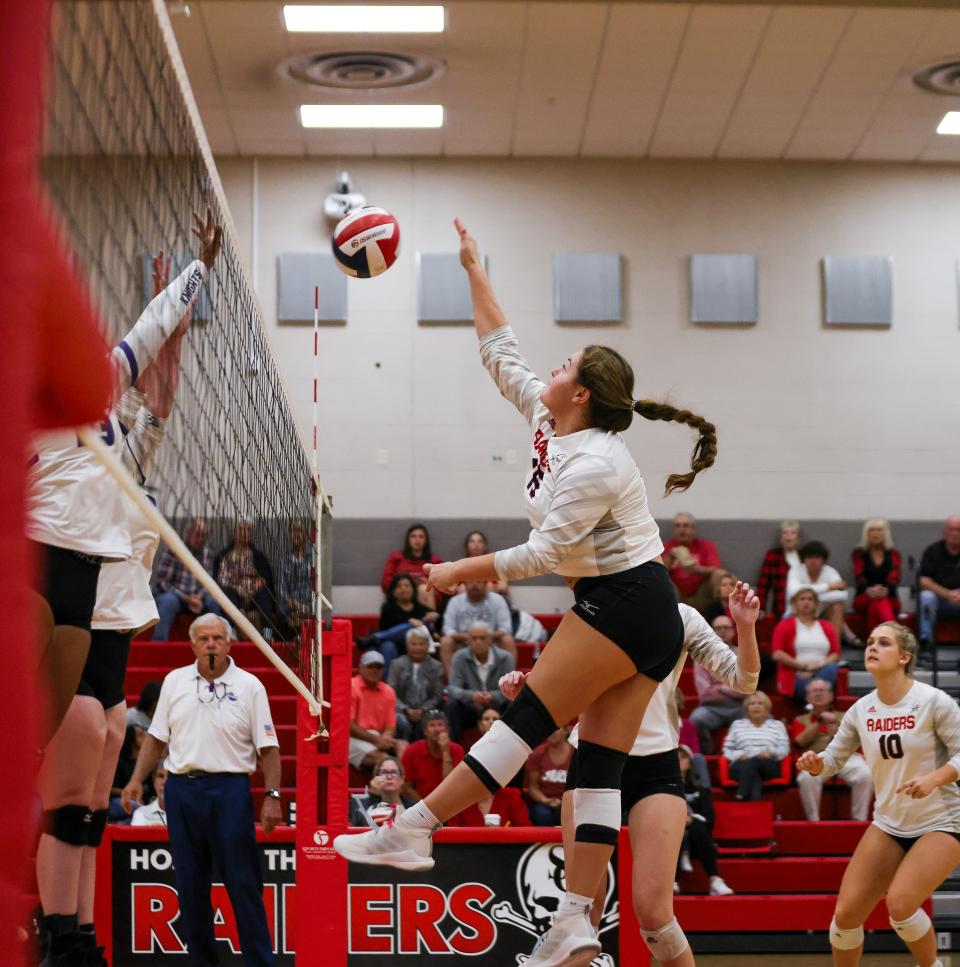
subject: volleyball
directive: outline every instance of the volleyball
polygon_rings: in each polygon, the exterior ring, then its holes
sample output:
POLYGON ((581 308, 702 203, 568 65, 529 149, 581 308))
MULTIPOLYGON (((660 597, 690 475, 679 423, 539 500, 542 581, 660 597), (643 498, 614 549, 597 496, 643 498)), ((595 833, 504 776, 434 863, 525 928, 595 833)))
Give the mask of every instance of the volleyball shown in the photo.
POLYGON ((394 216, 382 208, 366 206, 350 213, 337 224, 332 236, 332 249, 340 269, 348 275, 359 278, 370 278, 385 272, 395 261, 399 251, 400 231, 398 222, 394 216))

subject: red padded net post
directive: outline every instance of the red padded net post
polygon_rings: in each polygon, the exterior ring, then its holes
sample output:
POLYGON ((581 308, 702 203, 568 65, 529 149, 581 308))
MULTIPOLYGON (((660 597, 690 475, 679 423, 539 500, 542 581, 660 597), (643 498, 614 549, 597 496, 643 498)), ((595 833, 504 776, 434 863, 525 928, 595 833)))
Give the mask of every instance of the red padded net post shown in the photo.
POLYGON ((323 680, 323 695, 330 705, 324 712, 324 722, 330 738, 311 738, 316 731, 316 719, 310 716, 306 703, 301 700, 298 704, 296 865, 298 902, 297 933, 297 967, 345 967, 347 960, 347 862, 334 854, 332 839, 348 827, 348 759, 352 649, 352 626, 348 620, 333 620, 331 631, 323 633, 320 670, 323 680))

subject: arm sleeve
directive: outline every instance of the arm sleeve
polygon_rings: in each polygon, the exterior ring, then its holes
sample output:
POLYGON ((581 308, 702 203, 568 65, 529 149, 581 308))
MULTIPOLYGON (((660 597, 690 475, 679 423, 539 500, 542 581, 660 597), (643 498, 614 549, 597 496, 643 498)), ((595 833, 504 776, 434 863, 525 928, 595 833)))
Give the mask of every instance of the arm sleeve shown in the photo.
POLYGON ((611 460, 592 454, 579 454, 566 461, 557 473, 557 485, 548 511, 540 527, 533 530, 525 544, 496 552, 494 562, 497 575, 503 580, 516 580, 553 571, 573 547, 589 536, 617 499, 619 491, 619 478, 611 460))
POLYGON ((950 757, 945 764, 953 766, 960 778, 960 708, 950 696, 943 692, 937 692, 937 705, 934 722, 935 732, 945 746, 950 757))
POLYGON ((251 721, 254 745, 259 750, 270 747, 280 747, 273 722, 267 694, 265 687, 258 681, 252 697, 251 721))
POLYGON ((730 761, 734 760, 736 753, 740 752, 739 741, 739 734, 738 721, 734 721, 729 730, 725 739, 722 753, 724 757, 730 761))
POLYGON ((785 759, 790 753, 790 740, 786 728, 783 723, 777 720, 777 735, 774 747, 772 751, 778 759, 785 759))
POLYGON ((533 425, 541 417, 546 415, 546 410, 540 402, 540 394, 545 385, 532 371, 520 351, 513 330, 507 325, 491 332, 481 340, 479 346, 482 363, 489 373, 503 396, 517 408, 529 425, 533 425))
POLYGON ((116 394, 120 395, 138 380, 139 374, 153 362, 163 345, 195 302, 207 274, 206 266, 198 259, 194 259, 173 282, 150 302, 134 326, 113 350, 111 356, 115 370, 116 394))
POLYGON ((707 671, 716 681, 743 694, 750 694, 756 690, 760 672, 750 673, 740 672, 736 653, 726 645, 713 631, 702 616, 694 612, 685 618, 685 643, 692 660, 707 671))
POLYGON ((161 742, 168 743, 170 739, 169 723, 168 719, 169 713, 169 700, 171 688, 170 683, 170 675, 164 678, 154 714, 149 728, 148 733, 161 742))
POLYGON ((833 776, 843 767, 853 753, 859 748, 861 741, 858 728, 859 712, 856 704, 842 716, 837 731, 827 747, 821 755, 823 760, 823 771, 819 774, 825 778, 833 776))

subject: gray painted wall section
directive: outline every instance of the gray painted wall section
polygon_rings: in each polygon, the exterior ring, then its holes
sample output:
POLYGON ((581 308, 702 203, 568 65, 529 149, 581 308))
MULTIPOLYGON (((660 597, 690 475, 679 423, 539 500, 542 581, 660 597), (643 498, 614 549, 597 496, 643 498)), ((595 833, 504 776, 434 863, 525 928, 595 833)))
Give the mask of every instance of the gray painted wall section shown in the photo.
MULTIPOLYGON (((409 520, 338 518, 334 521, 333 557, 333 580, 336 585, 378 585, 384 561, 390 552, 401 547, 409 520)), ((702 520, 698 521, 698 534, 715 542, 726 567, 750 582, 756 582, 764 552, 776 543, 780 520, 702 520)), ((525 541, 530 530, 523 519, 489 519, 466 523, 461 519, 425 519, 421 522, 429 529, 433 551, 446 560, 461 558, 463 540, 471 528, 480 529, 485 533, 492 549, 498 549, 525 541)), ((822 540, 831 551, 831 562, 847 580, 853 580, 849 554, 860 539, 862 521, 811 520, 801 521, 802 538, 822 540)), ((941 536, 941 523, 925 521, 890 521, 895 542, 904 557, 902 584, 912 583, 907 559, 912 555, 918 562, 924 548, 941 536)), ((521 582, 532 585, 561 584, 560 579, 552 574, 521 582)), ((665 540, 669 537, 671 527, 669 519, 658 522, 665 540)))

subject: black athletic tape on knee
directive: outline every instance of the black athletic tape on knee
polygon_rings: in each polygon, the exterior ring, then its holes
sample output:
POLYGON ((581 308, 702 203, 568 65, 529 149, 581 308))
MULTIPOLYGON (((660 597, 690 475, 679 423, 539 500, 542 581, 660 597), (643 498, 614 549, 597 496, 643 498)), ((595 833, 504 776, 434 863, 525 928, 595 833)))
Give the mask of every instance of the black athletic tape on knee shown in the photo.
POLYGON ((575 837, 575 842, 581 842, 605 845, 616 847, 619 831, 604 825, 584 824, 576 826, 575 837))
POLYGON ((97 847, 101 844, 109 813, 108 809, 93 810, 88 832, 87 845, 93 847, 97 847))
POLYGON ((579 757, 577 783, 578 788, 593 789, 620 789, 622 780, 622 773, 628 757, 627 753, 587 741, 581 738, 578 745, 579 757))
POLYGON ((529 685, 525 684, 518 695, 505 710, 502 719, 531 749, 535 748, 548 738, 559 727, 545 706, 529 685))
POLYGON ((484 766, 476 759, 468 753, 464 757, 463 761, 475 774, 491 793, 496 794, 502 787, 484 766))
POLYGON ((59 841, 75 846, 87 846, 90 827, 93 817, 93 813, 88 806, 69 804, 44 812, 44 831, 59 841))

